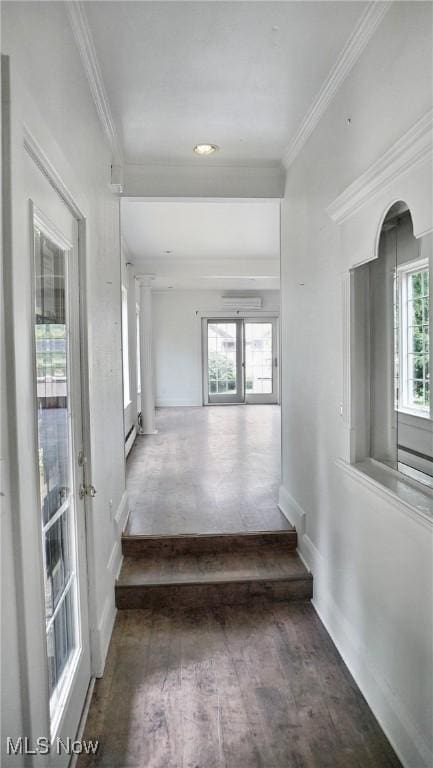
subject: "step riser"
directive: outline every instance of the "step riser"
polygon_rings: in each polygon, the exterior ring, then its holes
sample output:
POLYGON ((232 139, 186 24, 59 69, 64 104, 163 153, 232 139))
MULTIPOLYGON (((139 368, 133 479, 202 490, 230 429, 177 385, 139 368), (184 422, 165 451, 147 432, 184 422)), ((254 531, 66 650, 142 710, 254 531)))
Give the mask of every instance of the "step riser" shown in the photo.
POLYGON ((297 546, 297 535, 295 530, 279 533, 227 535, 219 536, 166 537, 154 538, 126 536, 122 537, 122 552, 125 557, 138 557, 146 555, 173 556, 177 554, 207 554, 236 551, 260 547, 270 547, 285 548, 291 551, 295 550, 297 546))
POLYGON ((190 608, 200 608, 226 605, 247 604, 252 601, 258 600, 275 601, 309 600, 313 594, 313 582, 311 577, 307 578, 270 581, 255 581, 228 583, 169 585, 143 586, 116 586, 116 605, 118 609, 172 608, 179 606, 190 608))

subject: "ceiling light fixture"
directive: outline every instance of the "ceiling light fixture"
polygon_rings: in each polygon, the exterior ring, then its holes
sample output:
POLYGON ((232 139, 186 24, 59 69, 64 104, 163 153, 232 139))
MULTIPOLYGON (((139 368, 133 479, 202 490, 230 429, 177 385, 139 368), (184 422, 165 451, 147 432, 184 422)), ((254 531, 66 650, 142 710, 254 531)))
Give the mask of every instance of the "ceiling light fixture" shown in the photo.
POLYGON ((197 154, 201 156, 207 156, 212 154, 219 150, 219 147, 215 144, 198 144, 193 147, 193 151, 197 154))

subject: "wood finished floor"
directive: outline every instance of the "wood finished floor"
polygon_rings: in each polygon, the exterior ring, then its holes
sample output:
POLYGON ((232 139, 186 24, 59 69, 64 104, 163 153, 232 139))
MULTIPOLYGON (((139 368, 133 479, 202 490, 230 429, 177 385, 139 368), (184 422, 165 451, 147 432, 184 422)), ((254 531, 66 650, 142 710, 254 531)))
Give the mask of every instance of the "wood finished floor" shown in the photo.
POLYGON ((127 485, 131 511, 126 535, 165 535, 185 533, 222 533, 287 529, 289 525, 278 509, 277 504, 280 479, 280 407, 270 405, 244 405, 195 408, 190 407, 158 409, 156 419, 157 435, 138 437, 127 461, 127 485))
POLYGON ((101 741, 97 757, 80 756, 77 768, 401 768, 400 764, 311 605, 307 603, 274 603, 187 610, 140 610, 118 612, 104 677, 97 681, 84 736, 101 741))

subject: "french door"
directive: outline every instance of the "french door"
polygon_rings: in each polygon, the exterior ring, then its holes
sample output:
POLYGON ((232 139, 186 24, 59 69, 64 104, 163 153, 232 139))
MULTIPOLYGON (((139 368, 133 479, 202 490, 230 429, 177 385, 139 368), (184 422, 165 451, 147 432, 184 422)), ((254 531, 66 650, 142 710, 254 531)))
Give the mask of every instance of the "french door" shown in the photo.
MULTIPOLYGON (((80 350, 78 224, 72 213, 29 158, 27 179, 30 196, 32 282, 33 362, 35 416, 35 458, 38 480, 38 496, 44 593, 44 614, 41 618, 45 640, 46 690, 44 696, 51 738, 75 738, 90 679, 90 654, 87 598, 88 593, 84 507, 84 471, 80 350)), ((67 764, 67 756, 56 758, 55 766, 67 764)))
POLYGON ((257 318, 229 319, 203 319, 204 375, 204 401, 209 404, 226 403, 278 403, 278 353, 276 320, 257 318))

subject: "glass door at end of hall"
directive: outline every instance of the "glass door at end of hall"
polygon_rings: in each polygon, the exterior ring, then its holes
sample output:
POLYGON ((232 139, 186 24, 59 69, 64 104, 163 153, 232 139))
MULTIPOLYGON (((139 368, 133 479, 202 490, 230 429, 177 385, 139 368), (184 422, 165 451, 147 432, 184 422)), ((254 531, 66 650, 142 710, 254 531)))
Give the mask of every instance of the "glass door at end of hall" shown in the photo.
POLYGON ((221 403, 240 403, 244 401, 243 362, 243 327, 242 320, 237 319, 231 320, 206 320, 206 335, 207 361, 206 365, 207 377, 207 399, 210 404, 221 403))
POLYGON ((278 403, 278 381, 276 323, 275 319, 238 319, 216 320, 206 319, 204 327, 204 374, 205 400, 208 404, 227 403, 278 403))

